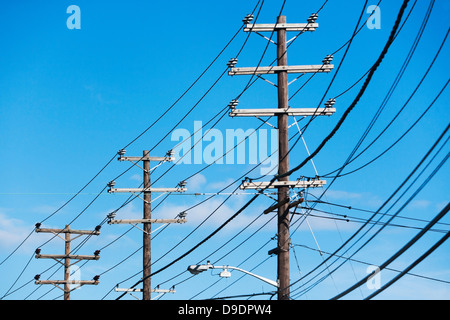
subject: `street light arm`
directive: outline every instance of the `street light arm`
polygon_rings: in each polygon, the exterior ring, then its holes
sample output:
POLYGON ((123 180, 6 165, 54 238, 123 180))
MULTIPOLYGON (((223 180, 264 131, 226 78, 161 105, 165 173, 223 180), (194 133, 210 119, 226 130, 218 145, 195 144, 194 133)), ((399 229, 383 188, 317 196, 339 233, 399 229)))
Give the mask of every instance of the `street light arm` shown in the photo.
POLYGON ((240 268, 235 267, 231 266, 210 266, 210 268, 215 269, 229 269, 239 271, 254 277, 269 284, 278 288, 279 286, 279 284, 277 282, 266 278, 255 274, 240 268))

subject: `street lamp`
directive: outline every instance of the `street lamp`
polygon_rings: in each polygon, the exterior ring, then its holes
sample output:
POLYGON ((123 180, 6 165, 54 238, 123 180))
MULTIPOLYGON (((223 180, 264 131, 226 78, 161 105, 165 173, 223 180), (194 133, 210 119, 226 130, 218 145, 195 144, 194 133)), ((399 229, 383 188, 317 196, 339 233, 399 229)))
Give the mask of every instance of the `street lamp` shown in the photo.
POLYGON ((187 270, 191 273, 195 275, 199 274, 210 269, 223 269, 223 271, 218 275, 225 278, 227 278, 231 277, 231 273, 227 270, 229 269, 232 270, 236 270, 244 273, 254 277, 269 284, 278 288, 279 284, 275 281, 268 279, 237 267, 227 266, 215 266, 209 263, 209 260, 206 265, 190 265, 187 270))

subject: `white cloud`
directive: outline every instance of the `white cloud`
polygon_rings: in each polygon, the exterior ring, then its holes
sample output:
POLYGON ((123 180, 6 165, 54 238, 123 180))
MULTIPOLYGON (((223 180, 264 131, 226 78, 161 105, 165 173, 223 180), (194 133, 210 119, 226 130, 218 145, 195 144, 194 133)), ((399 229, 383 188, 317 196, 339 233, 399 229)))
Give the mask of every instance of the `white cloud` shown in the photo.
POLYGON ((143 175, 141 174, 142 175, 138 174, 132 174, 134 175, 130 176, 130 180, 141 182, 143 181, 143 175))
MULTIPOLYGON (((31 232, 34 228, 34 226, 27 223, 22 220, 12 217, 6 213, 9 212, 4 209, 0 209, 0 250, 10 250, 14 249, 23 242, 23 240, 29 236, 31 232)), ((35 234, 32 234, 30 238, 21 246, 18 252, 30 252, 35 250, 37 246, 49 239, 49 235, 43 235, 37 238, 35 234)))
POLYGON ((9 249, 17 245, 30 233, 30 229, 25 227, 24 222, 18 219, 12 218, 1 212, 0 213, 0 247, 9 249))
MULTIPOLYGON (((212 182, 208 184, 207 189, 209 190, 213 190, 217 191, 221 190, 231 184, 234 180, 235 179, 229 178, 228 179, 220 181, 212 182)), ((239 181, 238 183, 240 183, 239 181)))
POLYGON ((187 187, 188 191, 192 191, 193 192, 198 191, 202 191, 203 186, 205 185, 207 181, 205 176, 201 174, 197 174, 195 175, 189 179, 187 187))
POLYGON ((330 190, 326 192, 327 197, 328 197, 332 199, 341 199, 345 200, 354 199, 360 199, 363 197, 362 193, 357 193, 344 191, 336 190, 330 190))
MULTIPOLYGON (((119 210, 116 214, 116 218, 114 219, 142 219, 142 215, 143 215, 142 209, 139 210, 136 206, 134 202, 132 202, 127 205, 119 210)), ((112 213, 113 210, 108 211, 112 213)), ((138 203, 143 203, 141 202, 135 202, 138 203)))
MULTIPOLYGON (((214 198, 188 211, 186 226, 192 228, 197 226, 202 223, 202 227, 216 228, 220 226, 231 217, 239 210, 241 201, 233 202, 230 201, 222 204, 225 198, 214 198)), ((245 210, 229 223, 223 230, 226 231, 235 231, 244 228, 254 220, 266 207, 255 209, 253 206, 252 209, 245 210)), ((177 214, 185 210, 193 205, 193 203, 190 204, 182 205, 169 204, 165 205, 155 214, 155 218, 173 219, 177 214)), ((268 220, 272 216, 265 215, 256 221, 251 225, 250 230, 253 230, 259 227, 268 220)), ((276 222, 273 224, 268 224, 275 227, 276 222)))
POLYGON ((410 208, 420 209, 424 209, 427 208, 431 205, 431 201, 425 200, 414 200, 409 204, 410 208))

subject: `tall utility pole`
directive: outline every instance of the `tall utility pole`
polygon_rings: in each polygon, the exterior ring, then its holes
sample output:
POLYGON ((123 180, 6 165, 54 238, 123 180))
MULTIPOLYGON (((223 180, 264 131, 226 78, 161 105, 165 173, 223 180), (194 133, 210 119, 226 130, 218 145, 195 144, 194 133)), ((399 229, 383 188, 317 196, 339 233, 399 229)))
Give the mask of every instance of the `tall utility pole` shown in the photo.
MULTIPOLYGON (((143 300, 151 300, 151 280, 150 276, 151 272, 151 223, 144 223, 143 226, 143 275, 144 279, 143 284, 143 300)), ((149 189, 151 185, 150 174, 150 168, 149 151, 143 151, 143 177, 144 189, 149 189)), ((143 219, 151 219, 151 192, 144 192, 143 215, 143 219)))
MULTIPOLYGON (((289 292, 282 292, 284 288, 289 288, 290 278, 289 251, 289 222, 289 210, 287 210, 288 203, 286 201, 289 197, 289 188, 285 186, 278 188, 278 202, 280 205, 278 208, 278 246, 279 250, 278 257, 278 277, 280 290, 278 293, 278 299, 283 299, 289 296, 289 292)), ((289 171, 289 137, 288 122, 289 118, 287 114, 280 114, 278 117, 278 134, 279 140, 278 144, 279 156, 278 174, 281 175, 289 171)), ((277 76, 278 78, 278 109, 287 109, 289 106, 288 76, 287 71, 280 71, 277 76)), ((286 29, 279 29, 277 32, 277 56, 278 66, 287 66, 287 34, 286 29)), ((279 16, 276 24, 286 24, 286 16, 279 16)), ((289 181, 289 177, 285 176, 277 181, 289 181)))
POLYGON ((143 150, 143 157, 124 157, 126 151, 122 149, 118 152, 119 156, 118 161, 129 161, 143 170, 143 188, 122 188, 124 189, 113 188, 116 182, 112 181, 107 185, 111 188, 107 191, 110 193, 133 193, 138 197, 143 192, 143 219, 135 220, 114 220, 115 214, 108 216, 109 219, 108 224, 131 224, 135 226, 138 224, 143 224, 143 229, 139 228, 143 233, 143 290, 138 290, 120 289, 120 291, 131 292, 143 292, 143 300, 151 300, 151 292, 157 292, 164 293, 168 290, 151 289, 151 237, 152 223, 160 223, 164 224, 173 223, 186 223, 185 216, 181 216, 177 219, 152 219, 151 214, 151 197, 152 193, 161 193, 182 192, 186 192, 186 181, 180 182, 177 188, 151 188, 151 171, 150 164, 152 160, 161 164, 165 162, 174 161, 173 154, 170 150, 165 157, 151 157, 148 150, 143 150), (137 163, 142 162, 142 167, 137 163))
POLYGON ((64 291, 64 300, 70 300, 70 292, 84 285, 97 285, 99 282, 99 276, 95 276, 93 280, 88 281, 78 280, 70 280, 70 274, 71 266, 82 260, 98 260, 100 251, 96 250, 93 255, 71 255, 71 242, 77 238, 82 236, 95 235, 100 235, 100 226, 97 226, 93 231, 85 230, 74 230, 70 229, 70 225, 66 225, 64 229, 48 229, 40 228, 41 224, 37 222, 35 231, 38 233, 51 233, 65 241, 65 255, 47 255, 41 254, 41 249, 36 249, 36 258, 41 259, 53 259, 64 266, 64 280, 40 280, 40 275, 35 275, 35 284, 41 285, 42 284, 51 284, 64 291), (71 289, 71 284, 76 284, 79 286, 71 289), (79 235, 75 237, 71 237, 73 233, 79 235), (65 234, 64 238, 59 235, 61 234, 65 234), (77 260, 73 264, 71 260, 77 260), (63 289, 58 285, 64 285, 63 289), (64 259, 64 263, 60 261, 64 259))
POLYGON ((245 20, 246 26, 243 31, 256 33, 265 32, 277 32, 277 66, 252 68, 236 68, 237 58, 231 59, 228 64, 230 68, 229 75, 248 75, 277 74, 278 109, 235 109, 239 101, 233 100, 230 104, 230 116, 242 116, 269 117, 276 116, 278 123, 278 154, 279 158, 278 169, 278 175, 282 177, 272 184, 265 182, 244 182, 241 189, 278 189, 278 204, 272 207, 278 210, 278 231, 277 235, 278 241, 276 250, 271 250, 270 253, 276 253, 278 257, 278 265, 277 270, 279 286, 278 295, 278 300, 288 300, 290 295, 290 261, 289 257, 290 239, 289 227, 290 221, 289 208, 293 206, 290 202, 290 188, 299 188, 320 187, 324 185, 325 181, 318 179, 313 179, 309 181, 289 181, 289 176, 281 176, 289 172, 289 116, 305 116, 332 115, 336 110, 331 106, 335 103, 328 101, 325 108, 289 108, 289 86, 288 73, 317 73, 330 72, 334 66, 330 64, 333 56, 327 56, 323 61, 323 65, 287 66, 287 31, 302 33, 306 31, 313 31, 319 26, 315 22, 318 14, 312 14, 306 24, 287 24, 286 16, 278 16, 276 24, 250 24, 252 18, 247 16, 245 20))

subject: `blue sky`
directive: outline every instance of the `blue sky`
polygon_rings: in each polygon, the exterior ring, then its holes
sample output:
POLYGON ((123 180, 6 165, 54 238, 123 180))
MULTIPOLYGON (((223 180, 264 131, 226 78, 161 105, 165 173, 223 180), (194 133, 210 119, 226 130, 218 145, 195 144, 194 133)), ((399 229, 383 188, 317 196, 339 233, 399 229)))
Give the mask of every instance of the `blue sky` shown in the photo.
MULTIPOLYGON (((203 77, 164 117, 141 136, 138 136, 173 104, 213 60, 243 24, 242 19, 255 8, 257 1, 185 1, 153 2, 77 1, 16 1, 3 4, 0 17, 3 44, 0 53, 0 146, 1 150, 0 223, 0 295, 7 299, 61 299, 61 291, 50 286, 37 287, 32 280, 35 274, 42 274, 42 278, 63 279, 62 269, 52 262, 31 258, 38 247, 46 254, 63 254, 63 242, 57 238, 43 245, 50 237, 34 233, 21 245, 36 223, 45 220, 44 227, 59 228, 76 218, 71 228, 90 230, 103 221, 107 214, 122 205, 128 195, 102 193, 87 210, 83 210, 111 180, 118 176, 116 187, 138 187, 143 173, 137 166, 122 174, 131 164, 114 160, 74 200, 52 215, 102 169, 120 148, 127 146, 127 155, 139 157, 144 149, 152 149, 152 155, 162 156, 179 142, 166 135, 194 105, 194 110, 176 127, 193 133, 195 120, 206 123, 242 91, 251 77, 224 75, 206 96, 202 97, 223 72, 229 59, 235 57, 248 36, 241 31, 203 77), (66 11, 71 4, 81 8, 81 29, 68 29, 66 23, 70 15, 66 11)), ((262 195, 252 205, 211 239, 180 261, 153 277, 151 284, 166 288, 176 285, 177 294, 165 295, 162 299, 202 299, 273 291, 270 286, 248 276, 234 283, 241 275, 234 271, 231 278, 220 280, 217 270, 192 277, 185 271, 188 265, 209 261, 239 267, 276 280, 276 257, 266 253, 275 247, 276 221, 271 214, 255 219, 274 201, 262 195)), ((335 180, 323 201, 375 211, 384 203, 422 158, 447 126, 449 93, 446 89, 415 127, 387 153, 363 169, 335 180)), ((449 167, 447 163, 399 215, 393 222, 403 227, 387 227, 347 263, 323 281, 300 296, 302 281, 293 286, 295 299, 329 299, 366 275, 367 264, 380 265, 419 231, 405 226, 423 227, 425 222, 410 219, 430 220, 447 204, 449 167)), ((319 175, 332 172, 343 164, 381 105, 407 56, 426 14, 430 1, 410 1, 404 17, 414 8, 361 100, 334 137, 313 160, 319 175)), ((100 236, 90 239, 80 250, 80 254, 89 254, 102 247, 101 260, 88 262, 81 269, 81 278, 88 280, 101 273, 99 286, 86 286, 72 293, 72 299, 115 299, 120 295, 112 290, 117 283, 123 288, 133 286, 141 277, 141 231, 128 226, 103 224, 100 236)), ((254 194, 238 190, 239 195, 234 195, 222 205, 228 195, 219 195, 189 211, 186 225, 172 225, 156 236, 152 243, 153 270, 162 268, 201 241, 245 204, 254 194), (194 230, 193 234, 158 261, 165 253, 194 230)), ((216 193, 255 166, 247 162, 243 164, 215 164, 196 174, 206 163, 177 165, 158 179, 172 165, 165 163, 151 173, 156 187, 173 187, 188 176, 188 195, 172 195, 159 205, 160 198, 155 200, 153 216, 171 218, 208 197, 191 193, 216 193)), ((329 0, 319 14, 317 30, 300 36, 289 48, 288 61, 290 65, 319 64, 325 56, 337 50, 350 39, 361 12, 378 1, 346 1, 329 0)), ((391 121, 410 96, 429 67, 447 32, 450 2, 439 0, 434 3, 429 21, 404 74, 359 151, 369 144, 391 121)), ((306 220, 299 221, 292 227, 291 275, 292 283, 309 272, 356 231, 360 223, 329 219, 336 216, 314 211, 306 220)), ((338 96, 357 81, 375 62, 387 40, 402 2, 385 0, 380 3, 381 29, 369 29, 365 25, 354 39, 337 75, 324 99, 338 96)), ((345 169, 343 173, 357 168, 379 155, 413 124, 436 97, 448 80, 449 68, 446 60, 450 48, 446 42, 422 84, 392 126, 362 155, 345 169)), ((408 275, 378 296, 387 299, 449 299, 449 246, 447 242, 411 272, 431 279, 408 275)), ((309 150, 313 151, 334 127, 361 87, 362 81, 336 100, 336 115, 314 119, 303 136, 309 150)), ((336 69, 329 74, 318 74, 309 81, 290 102, 291 107, 318 107, 336 69)), ((239 108, 276 108, 276 88, 260 79, 240 97, 239 108)), ((445 219, 389 267, 402 270, 439 239, 450 221, 445 219)), ((322 1, 287 1, 283 11, 290 23, 302 23, 322 5, 322 1)), ((238 66, 257 66, 268 42, 253 33, 239 56, 238 66)), ((227 129, 256 129, 262 124, 258 119, 224 117, 213 127, 225 135, 227 129)), ((390 212, 394 213, 444 158, 450 147, 441 143, 442 149, 418 181, 390 212)), ((258 18, 258 23, 275 23, 283 1, 265 0, 258 18)), ((138 198, 117 213, 118 218, 139 218, 142 214, 142 201, 138 198)), ((328 205, 318 205, 321 210, 362 219, 370 217, 369 213, 328 205)), ((301 139, 289 155, 292 168, 308 155, 301 139)), ((270 65, 275 58, 276 47, 271 43, 260 65, 270 65)), ((290 179, 315 175, 313 166, 308 164, 290 179)), ((359 300, 372 292, 363 286, 347 297, 359 300)), ((306 75, 290 85, 291 96, 310 78, 306 75)), ((383 284, 395 275, 395 271, 384 270, 380 275, 383 284)), ((335 68, 341 63, 346 47, 334 54, 335 68)), ((254 178, 261 176, 257 168, 247 176, 254 178)), ((222 193, 233 192, 239 184, 234 184, 222 193)), ((290 135, 298 133, 296 126, 291 126, 290 135)), ((309 190, 317 197, 321 190, 309 190)), ((370 16, 364 11, 362 22, 370 16)))

